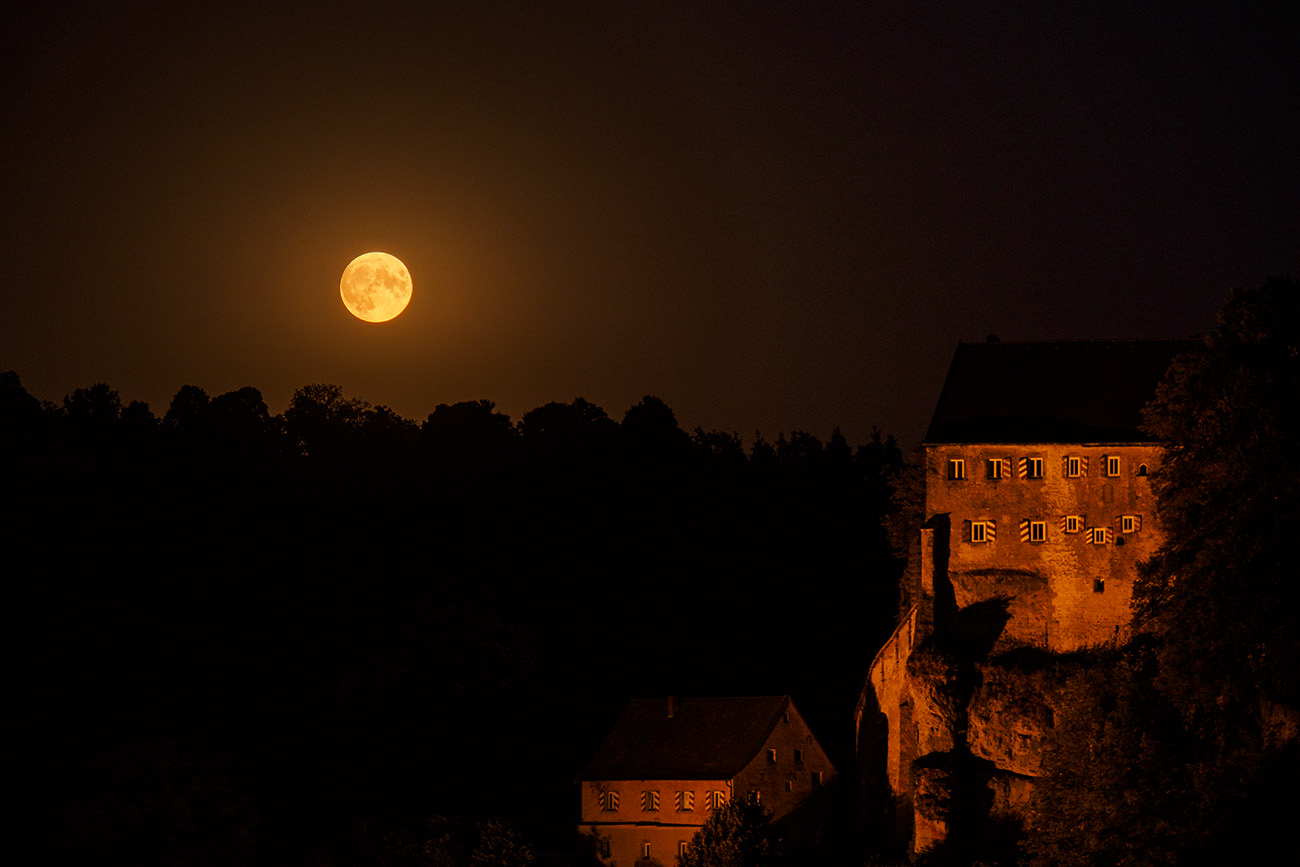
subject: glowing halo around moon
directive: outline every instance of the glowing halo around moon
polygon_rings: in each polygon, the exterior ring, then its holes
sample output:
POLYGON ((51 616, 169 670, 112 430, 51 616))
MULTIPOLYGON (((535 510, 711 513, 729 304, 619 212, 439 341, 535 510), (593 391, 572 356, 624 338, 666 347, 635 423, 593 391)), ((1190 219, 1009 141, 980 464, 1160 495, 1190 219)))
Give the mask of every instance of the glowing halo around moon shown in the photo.
POLYGON ((345 269, 340 280, 340 292, 344 305, 355 317, 368 322, 386 322, 400 315, 406 308, 411 298, 413 285, 409 270, 397 257, 381 252, 368 252, 354 258, 345 269))

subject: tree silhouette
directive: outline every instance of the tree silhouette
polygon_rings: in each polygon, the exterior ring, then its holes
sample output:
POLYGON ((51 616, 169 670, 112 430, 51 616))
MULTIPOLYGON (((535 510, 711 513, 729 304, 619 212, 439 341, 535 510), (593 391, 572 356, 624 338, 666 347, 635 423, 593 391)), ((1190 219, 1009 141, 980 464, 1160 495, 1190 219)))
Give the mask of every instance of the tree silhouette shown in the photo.
POLYGON ((759 803, 744 798, 736 797, 723 806, 713 811, 678 859, 678 867, 761 867, 774 861, 776 857, 775 837, 770 816, 759 803))

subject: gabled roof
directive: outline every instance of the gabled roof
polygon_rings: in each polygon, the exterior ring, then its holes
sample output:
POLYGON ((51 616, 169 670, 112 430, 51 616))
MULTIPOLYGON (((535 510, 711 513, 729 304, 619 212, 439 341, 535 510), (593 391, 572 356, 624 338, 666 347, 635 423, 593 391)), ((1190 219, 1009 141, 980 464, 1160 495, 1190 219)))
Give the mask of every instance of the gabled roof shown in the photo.
POLYGON ((1172 359, 1196 346, 1196 340, 1116 340, 1106 341, 1000 342, 959 344, 925 438, 925 443, 1109 443, 1150 441, 1151 437, 1139 430, 1141 408, 1154 397, 1157 386, 1172 359))
POLYGON ((731 779, 755 757, 791 702, 788 696, 683 699, 677 699, 671 717, 669 698, 632 699, 582 774, 580 780, 731 779))

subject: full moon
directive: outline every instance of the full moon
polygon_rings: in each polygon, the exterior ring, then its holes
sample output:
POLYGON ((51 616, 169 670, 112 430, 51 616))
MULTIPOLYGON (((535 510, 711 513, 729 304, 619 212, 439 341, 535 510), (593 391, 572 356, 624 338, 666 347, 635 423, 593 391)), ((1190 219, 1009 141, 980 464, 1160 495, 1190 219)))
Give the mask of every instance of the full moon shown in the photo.
POLYGON ((355 317, 368 322, 383 322, 391 320, 402 313, 410 301, 413 285, 409 270, 398 258, 384 252, 368 252, 353 259, 344 270, 340 282, 340 293, 344 304, 355 317))

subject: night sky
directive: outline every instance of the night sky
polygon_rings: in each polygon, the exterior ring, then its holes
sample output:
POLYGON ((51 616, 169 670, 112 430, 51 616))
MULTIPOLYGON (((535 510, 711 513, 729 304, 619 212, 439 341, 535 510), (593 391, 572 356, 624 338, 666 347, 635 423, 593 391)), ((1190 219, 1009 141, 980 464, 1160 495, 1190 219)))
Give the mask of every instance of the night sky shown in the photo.
POLYGON ((1229 288, 1300 270, 1297 30, 1294 21, 1237 4, 849 3, 170 3, 21 3, 0 25, 3 78, 0 369, 15 369, 30 392, 49 401, 101 380, 160 415, 184 383, 214 395, 251 384, 280 412, 297 386, 323 381, 420 422, 437 404, 488 398, 514 418, 549 401, 585 397, 618 418, 646 393, 667 401, 682 426, 775 436, 799 428, 825 439, 835 425, 857 443, 876 425, 910 445, 920 439, 958 340, 1185 336, 1210 329, 1229 288), (339 302, 338 277, 352 257, 373 249, 400 256, 415 276, 415 296, 403 316, 382 326, 355 321, 339 302))

